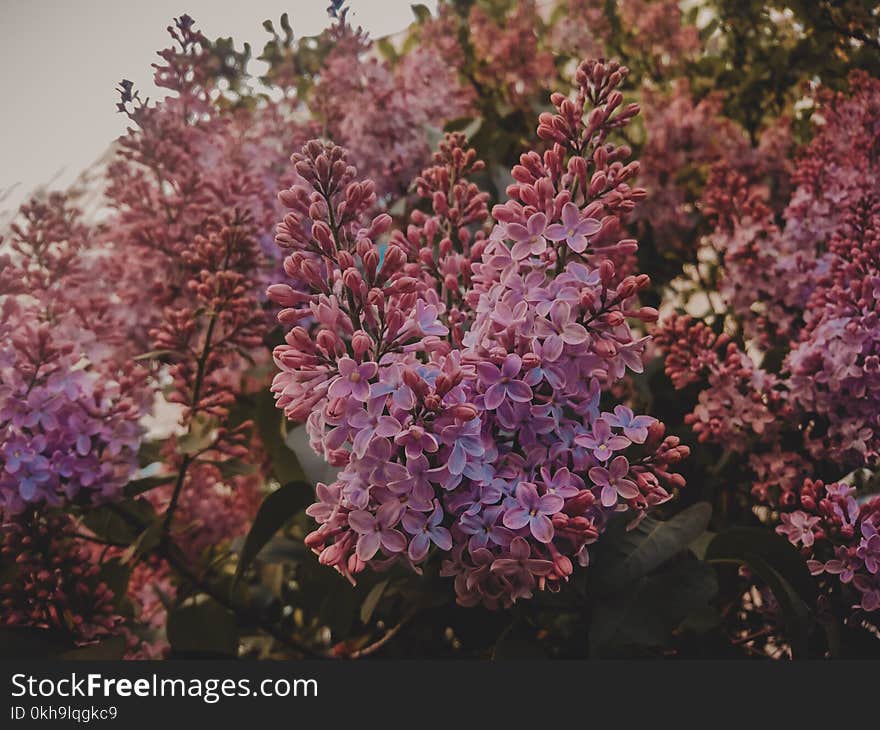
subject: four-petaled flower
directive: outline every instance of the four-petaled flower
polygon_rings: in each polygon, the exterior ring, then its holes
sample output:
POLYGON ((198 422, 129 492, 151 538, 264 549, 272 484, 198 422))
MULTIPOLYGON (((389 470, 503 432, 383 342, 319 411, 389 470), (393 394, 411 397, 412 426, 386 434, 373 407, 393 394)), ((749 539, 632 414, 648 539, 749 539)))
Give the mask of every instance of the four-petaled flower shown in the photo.
POLYGON ((395 443, 400 446, 404 446, 406 455, 408 459, 414 459, 425 452, 429 453, 433 453, 437 451, 439 447, 438 441, 434 435, 426 431, 422 426, 416 425, 411 426, 397 434, 394 439, 395 443))
POLYGON ((588 237, 596 234, 601 228, 600 222, 593 218, 581 218, 579 208, 573 203, 569 202, 564 205, 561 214, 562 224, 554 224, 546 228, 544 235, 547 239, 556 242, 564 240, 571 250, 578 253, 583 253, 589 245, 588 237))
POLYGON ((392 555, 405 551, 407 543, 405 536, 399 531, 394 528, 400 519, 402 507, 398 501, 389 501, 380 506, 374 516, 371 512, 364 510, 357 510, 349 513, 348 518, 349 525, 359 535, 356 546, 356 554, 359 559, 366 562, 373 558, 381 546, 388 555, 392 555))
POLYGON ((518 580, 529 586, 534 585, 534 576, 547 576, 553 568, 553 563, 548 560, 531 558, 531 547, 523 537, 516 537, 509 546, 509 558, 498 558, 492 564, 491 569, 509 580, 518 580))
POLYGON ((427 336, 431 335, 440 336, 445 336, 448 332, 448 328, 438 321, 438 310, 435 305, 429 304, 420 299, 416 303, 415 319, 422 334, 427 336))
POLYGON ((605 507, 612 507, 617 503, 618 495, 624 499, 632 499, 639 496, 640 492, 636 484, 627 477, 629 470, 629 463, 625 456, 618 456, 613 459, 607 469, 603 467, 594 467, 590 469, 589 474, 590 478, 597 486, 601 487, 600 502, 605 507))
POLYGON ((477 515, 465 513, 461 518, 459 526, 464 533, 470 536, 468 543, 468 549, 472 552, 489 544, 490 540, 497 545, 503 545, 509 543, 512 535, 509 531, 497 524, 498 517, 503 511, 503 506, 493 506, 485 509, 477 515))
POLYGON ((581 481, 580 477, 571 474, 568 468, 564 467, 557 470, 551 478, 549 470, 543 466, 540 471, 547 493, 557 495, 563 498, 568 498, 574 496, 579 493, 580 489, 578 485, 581 481))
POLYGON ((605 462, 612 456, 614 451, 619 451, 629 446, 631 442, 628 438, 613 434, 610 425, 603 417, 595 421, 591 434, 581 434, 575 437, 575 443, 590 450, 599 461, 605 462))
POLYGON ((357 434, 354 438, 352 448, 357 457, 363 457, 374 436, 385 437, 392 437, 400 433, 402 426, 396 418, 384 414, 385 404, 385 397, 369 400, 365 410, 359 410, 350 416, 348 420, 350 426, 358 430, 357 434))
POLYGON ((547 240, 544 235, 547 224, 546 214, 538 212, 530 216, 525 226, 517 223, 512 223, 507 226, 507 234, 515 242, 511 250, 511 254, 514 260, 520 260, 532 255, 539 255, 547 249, 547 240))
POLYGON ((869 573, 876 574, 880 571, 880 535, 872 523, 865 521, 861 526, 862 538, 856 551, 856 555, 865 562, 865 567, 869 573))
POLYGON ((558 301, 553 303, 549 311, 549 320, 541 318, 535 320, 535 330, 537 335, 544 338, 544 348, 554 353, 561 353, 563 344, 576 345, 587 342, 589 335, 585 327, 572 319, 571 308, 567 302, 558 301))
POLYGON ((549 543, 553 539, 554 533, 553 524, 548 516, 559 512, 564 504, 564 499, 557 494, 547 493, 540 497, 535 484, 521 481, 516 490, 516 506, 508 509, 503 518, 503 524, 508 528, 516 530, 528 525, 531 533, 538 542, 549 543))
POLYGON ((794 544, 801 543, 806 547, 812 546, 815 540, 814 528, 820 521, 819 516, 811 516, 801 510, 790 513, 782 513, 781 518, 783 524, 778 526, 776 530, 779 534, 783 534, 794 544))
POLYGON ((621 428, 625 436, 635 443, 642 444, 647 439, 649 427, 656 423, 656 419, 646 415, 635 416, 630 408, 622 405, 616 405, 613 413, 603 413, 603 417, 611 427, 621 428))
POLYGON ((349 396, 364 403, 370 398, 370 385, 369 380, 375 376, 378 370, 376 362, 366 362, 359 365, 351 358, 343 357, 338 362, 339 375, 332 383, 328 391, 328 395, 333 398, 342 398, 349 396))
POLYGON ((515 378, 520 372, 522 365, 522 360, 518 355, 511 353, 506 356, 500 369, 488 362, 477 363, 476 369, 483 383, 489 386, 486 390, 484 398, 484 405, 487 410, 496 410, 506 398, 516 402, 529 402, 532 398, 532 389, 523 381, 515 378))
POLYGON ((411 560, 415 563, 422 561, 427 555, 432 541, 440 549, 446 551, 452 548, 452 539, 450 531, 441 525, 444 513, 439 503, 435 503, 435 507, 430 516, 424 513, 412 511, 407 511, 403 518, 403 525, 406 531, 413 536, 408 549, 408 554, 411 560))

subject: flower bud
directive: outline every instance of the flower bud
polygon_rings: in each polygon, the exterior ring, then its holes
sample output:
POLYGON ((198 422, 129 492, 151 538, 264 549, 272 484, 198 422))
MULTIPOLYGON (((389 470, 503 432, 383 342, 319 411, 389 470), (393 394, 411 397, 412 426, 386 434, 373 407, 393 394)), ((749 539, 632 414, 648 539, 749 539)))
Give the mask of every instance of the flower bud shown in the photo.
POLYGON ((367 333, 362 330, 358 330, 353 333, 351 340, 352 349, 357 358, 359 359, 375 345, 372 339, 367 333))

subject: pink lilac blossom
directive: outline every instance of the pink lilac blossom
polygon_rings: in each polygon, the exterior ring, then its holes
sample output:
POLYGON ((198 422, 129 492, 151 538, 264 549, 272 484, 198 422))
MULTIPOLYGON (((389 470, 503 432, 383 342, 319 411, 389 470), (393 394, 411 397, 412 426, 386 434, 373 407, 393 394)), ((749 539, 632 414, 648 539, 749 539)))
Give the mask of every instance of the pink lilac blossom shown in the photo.
MULTIPOLYGON (((823 89, 814 94, 817 110, 813 117, 817 132, 811 142, 800 151, 791 178, 793 189, 782 215, 783 226, 776 225, 776 207, 769 201, 767 188, 754 184, 754 174, 734 181, 719 173, 718 184, 707 190, 709 208, 720 209, 727 221, 712 237, 712 243, 724 256, 724 270, 721 289, 743 322, 746 333, 766 346, 798 340, 814 290, 823 289, 834 260, 847 258, 845 244, 832 253, 830 243, 834 235, 846 237, 850 218, 867 193, 877 189, 877 170, 871 149, 877 134, 878 82, 862 73, 853 73, 849 79, 851 92, 835 94, 823 89)), ((768 130, 766 147, 774 147, 773 130, 768 130)))
POLYGON ((332 48, 325 59, 312 96, 314 109, 325 124, 327 132, 334 141, 350 150, 353 163, 374 182, 378 196, 405 194, 414 176, 431 158, 425 129, 429 126, 442 127, 443 122, 466 115, 471 105, 471 97, 459 82, 456 71, 431 44, 420 46, 401 56, 394 64, 376 55, 372 42, 360 28, 354 29, 347 20, 347 8, 337 15, 338 20, 328 32, 332 48))
POLYGON ((852 617, 865 618, 876 625, 877 619, 871 615, 880 609, 880 505, 880 498, 875 497, 860 504, 855 499, 855 488, 844 483, 827 484, 807 479, 800 488, 797 509, 781 514, 781 524, 775 529, 796 546, 801 548, 813 575, 819 577, 827 591, 840 592, 851 600, 852 617))
POLYGON ((18 284, 0 291, 0 512, 11 516, 38 502, 52 507, 70 503, 91 504, 114 500, 137 468, 136 457, 142 434, 138 421, 149 395, 144 370, 131 360, 132 351, 126 340, 125 321, 112 287, 112 256, 97 243, 98 231, 85 223, 69 195, 55 193, 24 203, 10 229, 5 270, 18 284))
POLYGON ((851 234, 832 236, 831 248, 835 255, 831 267, 832 284, 818 288, 810 300, 806 315, 807 323, 796 346, 791 351, 785 363, 791 372, 789 388, 793 402, 812 417, 805 434, 806 445, 813 454, 826 455, 836 461, 849 464, 876 463, 880 446, 880 297, 875 282, 880 280, 880 198, 874 198, 852 217, 851 234))
POLYGON ((611 35, 611 21, 607 13, 605 0, 562 0, 551 17, 549 36, 553 47, 575 58, 602 57, 606 50, 606 45, 611 35))
POLYGON ((522 0, 513 5, 500 23, 496 22, 485 9, 474 3, 467 18, 476 64, 474 79, 479 88, 499 89, 505 102, 517 108, 528 108, 535 96, 555 81, 556 77, 553 54, 542 47, 536 31, 543 23, 534 0, 522 0))
POLYGON ((16 515, 32 504, 55 506, 71 503, 95 504, 115 500, 137 468, 136 456, 143 432, 138 422, 141 410, 136 394, 141 381, 138 373, 122 370, 113 377, 94 368, 75 344, 54 331, 51 321, 40 321, 40 310, 12 296, 1 296, 0 301, 0 483, 0 514, 16 515))
POLYGON ((719 443, 736 452, 748 453, 757 439, 765 438, 771 442, 784 418, 787 406, 784 394, 779 386, 778 377, 759 368, 745 352, 726 334, 717 335, 706 325, 687 316, 677 315, 666 319, 656 337, 656 342, 664 352, 666 371, 675 388, 682 388, 692 383, 703 382, 696 407, 685 418, 701 442, 719 443))
POLYGON ((651 65, 649 71, 657 77, 669 73, 671 68, 681 65, 694 56, 701 46, 699 31, 697 27, 685 22, 679 0, 622 0, 619 4, 620 19, 632 38, 632 42, 651 65))
POLYGON ((694 99, 687 79, 679 78, 669 90, 650 88, 645 89, 646 124, 646 140, 642 155, 645 172, 641 182, 649 192, 647 200, 635 213, 636 218, 652 228, 658 249, 683 255, 688 260, 694 247, 693 232, 697 228, 700 212, 697 203, 711 166, 722 159, 741 160, 749 153, 750 147, 746 133, 721 113, 723 100, 719 94, 711 94, 698 101, 694 99))
MULTIPOLYGON (((452 342, 459 347, 472 312, 464 304, 464 296, 471 286, 472 265, 479 257, 485 244, 484 227, 489 216, 487 206, 488 194, 481 192, 469 177, 482 172, 485 165, 467 145, 465 136, 460 132, 445 135, 433 157, 433 164, 423 170, 414 183, 416 196, 430 205, 430 213, 416 208, 411 214, 405 232, 396 230, 391 233, 392 245, 406 252, 407 260, 404 271, 435 291, 438 299, 446 305, 437 312, 440 322, 433 327, 447 327, 452 342)), ((416 302, 423 315, 431 305, 416 302)))
MULTIPOLYGON (((289 211, 277 228, 276 242, 285 250, 284 272, 304 288, 273 284, 268 295, 283 307, 278 320, 291 329, 273 355, 279 370, 271 387, 288 418, 306 421, 312 447, 342 470, 336 483, 317 485, 318 501, 307 510, 320 526, 305 539, 321 561, 352 579, 369 564, 378 570, 400 561, 418 571, 434 549, 447 555, 441 573, 453 577, 458 602, 467 605, 505 606, 540 589, 558 589, 573 571, 572 560, 588 565, 589 549, 615 512, 632 511, 635 521, 685 483, 673 466, 689 453, 657 420, 622 409, 603 414, 598 399, 628 371, 641 372, 646 337, 631 324, 656 321, 657 310, 639 305, 636 294, 649 283, 646 275, 618 275, 611 257, 636 251, 636 241, 624 237, 620 220, 645 194, 629 184, 639 168, 608 136, 638 113, 636 105, 624 105, 618 87, 628 71, 615 63, 586 62, 578 70, 575 96, 552 95, 556 113, 541 115, 538 134, 552 145, 543 155, 528 152, 514 169, 508 202, 493 209, 495 224, 488 238, 472 238, 449 196, 433 195, 434 217, 418 216, 406 235, 393 234, 381 260, 376 240, 392 226, 389 215, 371 215, 376 196, 372 182, 361 182, 342 148, 313 140, 291 158, 300 180, 278 195, 289 211), (439 245, 440 257, 456 252, 472 269, 468 290, 438 277, 436 237, 426 229, 445 230, 450 243, 439 245), (453 305, 462 316, 449 317, 453 305)), ((474 169, 473 156, 456 137, 447 139, 435 166, 421 177, 424 197, 444 169, 474 169)), ((483 199, 463 180, 456 180, 476 227, 484 221, 483 199)))
MULTIPOLYGON (((314 123, 296 121, 299 117, 284 112, 290 102, 224 105, 210 44, 188 15, 179 17, 168 29, 174 45, 159 52, 160 61, 154 65, 156 85, 169 91, 169 96, 155 102, 142 99, 130 81, 121 82, 118 108, 132 124, 118 141, 114 157, 108 168, 106 196, 113 213, 106 224, 106 238, 114 244, 128 265, 120 268, 118 292, 132 321, 131 339, 139 344, 139 353, 152 348, 148 333, 159 324, 165 307, 185 304, 191 299, 187 284, 193 273, 191 267, 182 264, 182 256, 216 219, 218 210, 235 211, 252 221, 254 231, 269 231, 278 211, 272 200, 285 172, 277 166, 279 139, 304 141, 318 130, 314 123)), ((266 245, 261 258, 254 261, 249 277, 261 287, 277 266, 276 247, 266 245)))
MULTIPOLYGON (((855 72, 850 78, 851 91, 846 94, 818 93, 820 124, 815 138, 801 154, 792 180, 796 186, 779 227, 765 192, 729 167, 718 166, 705 195, 706 208, 717 224, 710 241, 723 256, 721 291, 753 351, 779 350, 785 355, 779 373, 766 372, 744 353, 735 354, 751 374, 753 395, 770 407, 782 399, 793 423, 804 424, 800 436, 811 458, 853 467, 876 461, 879 431, 877 366, 880 343, 877 324, 877 279, 880 274, 879 232, 880 185, 872 146, 877 137, 880 114, 880 82, 855 72)), ((712 408, 731 405, 730 380, 716 381, 700 394, 701 414, 694 416, 705 423, 712 408)), ((691 359, 691 367, 709 354, 704 345, 698 345, 692 331, 690 349, 704 351, 691 359)), ((772 419, 752 430, 760 437, 772 419)), ((666 362, 670 373, 678 367, 674 358, 666 362)))
MULTIPOLYGON (((174 536, 185 554, 193 564, 215 555, 232 541, 246 534, 264 496, 259 444, 252 442, 239 444, 247 449, 250 473, 224 475, 222 460, 197 462, 188 467, 176 508, 174 536)), ((159 513, 168 508, 172 490, 170 485, 151 490, 147 496, 159 513)), ((176 464, 177 458, 171 449, 166 449, 165 463, 176 464)), ((228 442, 221 446, 228 451, 228 442)))

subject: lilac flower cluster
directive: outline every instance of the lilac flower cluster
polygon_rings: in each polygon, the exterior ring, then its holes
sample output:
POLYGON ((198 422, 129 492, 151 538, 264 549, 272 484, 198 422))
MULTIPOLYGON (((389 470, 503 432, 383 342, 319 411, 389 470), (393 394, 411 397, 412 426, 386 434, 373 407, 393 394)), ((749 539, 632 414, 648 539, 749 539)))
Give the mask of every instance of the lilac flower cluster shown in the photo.
POLYGON ((333 46, 325 59, 313 96, 314 111, 322 118, 332 139, 350 150, 352 158, 360 170, 373 181, 380 196, 402 194, 418 171, 430 158, 430 147, 426 138, 426 126, 442 126, 443 121, 467 115, 472 105, 472 94, 460 84, 455 70, 431 44, 422 45, 403 55, 394 64, 372 52, 374 44, 360 28, 354 29, 347 20, 347 7, 337 14, 337 21, 327 32, 333 46))
MULTIPOLYGON (((609 412, 600 407, 600 396, 628 371, 641 372, 646 339, 629 324, 656 320, 657 312, 636 300, 649 277, 618 274, 612 259, 634 253, 637 242, 622 237, 621 219, 645 194, 627 183, 639 171, 627 148, 614 146, 607 137, 639 112, 635 105, 623 106, 618 86, 628 71, 616 64, 588 62, 578 68, 575 98, 553 94, 557 114, 542 114, 538 134, 552 145, 543 155, 528 152, 514 169, 508 202, 492 211, 496 224, 487 238, 462 235, 461 209, 433 195, 433 215, 418 214, 410 236, 393 235, 381 259, 376 241, 392 224, 388 215, 368 216, 375 197, 372 184, 358 181, 341 148, 312 141, 291 158, 300 180, 279 197, 290 210, 278 228, 276 242, 289 252, 283 269, 300 288, 280 283, 269 288, 269 296, 284 307, 278 320, 293 327, 273 355, 280 370, 272 385, 279 405, 291 419, 306 419, 313 448, 342 469, 337 482, 317 485, 317 501, 307 511, 320 525, 305 541, 321 559, 351 579, 369 564, 378 569, 402 561, 417 570, 434 548, 447 555, 441 573, 455 577, 456 600, 465 605, 503 606, 543 588, 556 588, 573 572, 572 560, 588 565, 589 549, 614 513, 631 510, 637 519, 685 482, 671 467, 689 453, 660 423, 620 405, 609 412), (454 253, 472 262, 471 288, 463 293, 436 270, 438 258, 454 253), (448 305, 462 306, 461 316, 450 320, 448 305), (447 231, 446 237, 420 235, 427 229, 447 231), (463 326, 457 336, 446 323, 463 326)), ((454 153, 446 155, 450 176, 463 171, 454 153)), ((471 196, 474 223, 481 220, 479 196, 471 196)))
POLYGON ((125 343, 125 317, 109 292, 101 290, 115 272, 110 256, 96 244, 97 231, 83 222, 82 215, 66 194, 54 193, 24 203, 11 227, 5 270, 22 285, 0 289, 0 513, 8 516, 20 513, 29 504, 57 505, 72 501, 93 503, 115 498, 134 471, 141 434, 138 418, 149 391, 144 385, 144 373, 131 359, 130 346, 125 343))
POLYGON ((666 371, 676 389, 703 380, 708 386, 700 392, 695 409, 685 416, 686 423, 691 426, 701 442, 723 443, 727 448, 742 453, 747 453, 756 437, 771 440, 777 437, 786 412, 786 403, 778 388, 778 377, 757 367, 750 357, 726 334, 716 335, 707 325, 688 316, 681 315, 668 318, 654 339, 666 354, 666 371))
POLYGON ((797 490, 805 477, 818 473, 831 473, 876 464, 880 445, 880 330, 877 317, 880 300, 880 181, 874 149, 880 115, 880 82, 855 72, 848 93, 817 92, 817 135, 801 153, 792 177, 794 189, 777 225, 776 207, 759 175, 748 175, 736 161, 716 163, 702 205, 716 227, 708 241, 721 257, 721 296, 727 307, 724 333, 706 323, 681 316, 669 317, 656 340, 666 353, 666 370, 677 389, 701 380, 697 406, 685 418, 700 438, 749 455, 753 496, 762 503, 789 509, 797 500, 797 490))
POLYGON ((140 442, 139 409, 129 393, 126 380, 114 381, 87 367, 72 344, 60 342, 48 323, 33 323, 34 313, 10 297, 0 303, 0 477, 0 512, 8 515, 21 512, 27 504, 42 503, 57 505, 70 501, 99 502, 116 498, 137 467, 136 454, 140 442))
POLYGON ((805 306, 804 326, 785 363, 791 373, 789 392, 799 408, 814 415, 824 428, 817 427, 807 430, 807 446, 813 454, 826 453, 837 461, 848 463, 875 463, 880 455, 880 165, 877 161, 876 144, 880 114, 880 82, 863 74, 851 75, 852 96, 825 97, 825 109, 829 109, 828 127, 813 144, 824 156, 823 174, 830 178, 822 202, 831 207, 824 221, 819 215, 814 235, 825 233, 826 265, 819 265, 814 275, 818 281, 805 306), (843 128, 849 133, 845 142, 840 138, 843 128))
POLYGON ((845 483, 828 484, 807 479, 800 488, 798 509, 781 514, 781 523, 775 530, 804 551, 811 574, 829 579, 835 577, 844 588, 851 589, 856 601, 852 608, 858 615, 880 611, 880 498, 876 497, 859 505, 855 497, 855 488, 845 483))

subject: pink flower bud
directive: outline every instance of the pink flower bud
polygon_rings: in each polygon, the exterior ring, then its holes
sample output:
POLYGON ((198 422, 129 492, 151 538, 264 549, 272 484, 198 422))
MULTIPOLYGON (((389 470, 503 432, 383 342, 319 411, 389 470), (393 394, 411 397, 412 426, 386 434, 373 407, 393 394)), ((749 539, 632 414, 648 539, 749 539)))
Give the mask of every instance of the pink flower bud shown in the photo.
POLYGON ((357 358, 359 359, 375 345, 372 339, 367 333, 362 330, 358 330, 352 334, 351 342, 352 348, 357 358))

